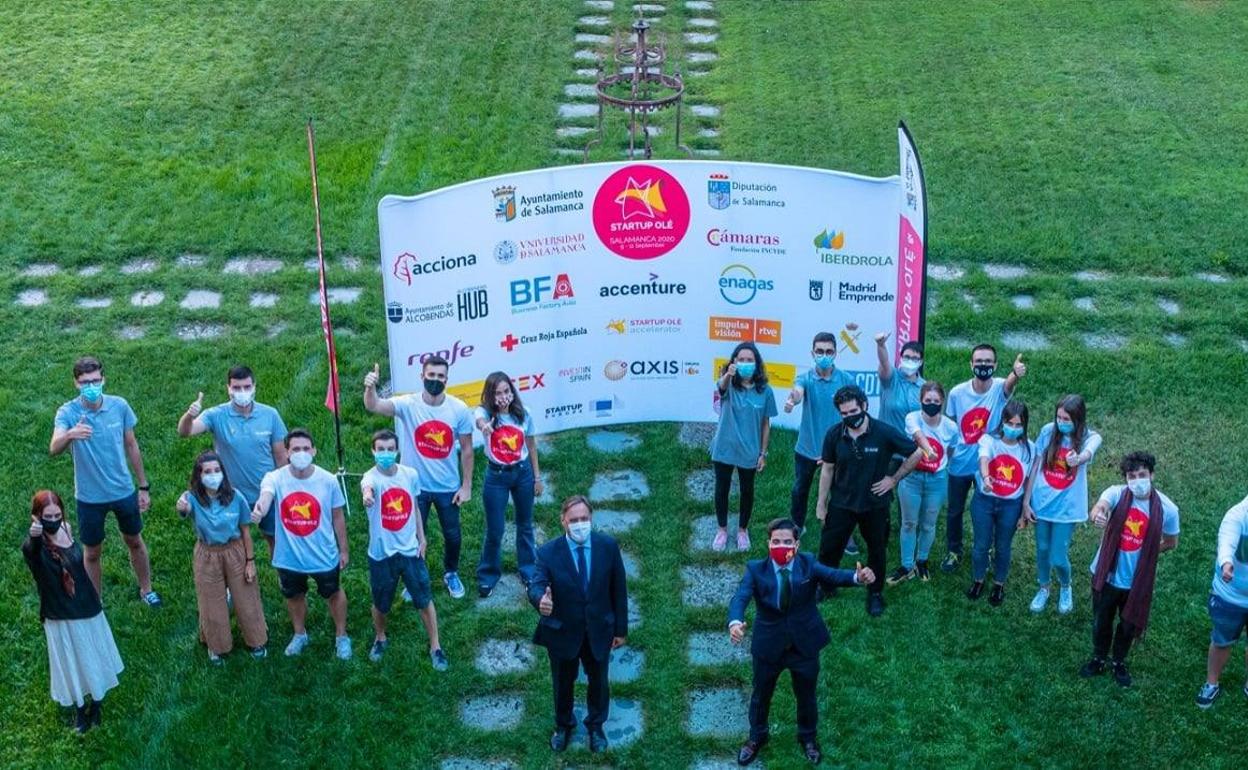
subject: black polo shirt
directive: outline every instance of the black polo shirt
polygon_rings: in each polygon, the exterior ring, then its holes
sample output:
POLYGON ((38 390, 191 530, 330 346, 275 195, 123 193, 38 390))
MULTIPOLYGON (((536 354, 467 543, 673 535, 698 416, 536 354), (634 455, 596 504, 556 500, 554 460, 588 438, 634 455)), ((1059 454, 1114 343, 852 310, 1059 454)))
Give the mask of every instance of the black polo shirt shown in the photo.
POLYGON ((851 437, 843 422, 829 429, 825 436, 822 449, 822 461, 833 466, 834 476, 828 499, 829 508, 840 508, 858 511, 888 507, 892 499, 892 491, 881 496, 873 493, 869 487, 886 476, 892 455, 898 454, 906 458, 917 449, 915 442, 893 427, 873 417, 868 417, 866 430, 856 438, 851 437))

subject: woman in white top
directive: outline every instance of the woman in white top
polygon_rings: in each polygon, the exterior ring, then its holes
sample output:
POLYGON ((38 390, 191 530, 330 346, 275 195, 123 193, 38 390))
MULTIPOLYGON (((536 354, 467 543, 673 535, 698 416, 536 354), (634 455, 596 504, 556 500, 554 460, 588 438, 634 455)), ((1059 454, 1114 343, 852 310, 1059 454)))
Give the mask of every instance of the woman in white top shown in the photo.
POLYGON ((978 469, 975 490, 970 509, 973 523, 972 584, 966 595, 974 601, 982 595, 989 562, 989 549, 993 551, 994 582, 989 598, 991 606, 1000 606, 1004 599, 1004 585, 1008 576, 1013 538, 1021 519, 1022 501, 1027 475, 1033 467, 1036 453, 1032 442, 1027 438, 1028 408, 1019 400, 1011 399, 1003 408, 1001 422, 996 432, 983 435, 978 442, 978 469))
POLYGON ((912 472, 898 484, 897 494, 901 510, 900 551, 901 565, 886 579, 889 586, 917 577, 923 581, 929 581, 928 555, 934 540, 938 515, 946 500, 948 490, 947 473, 948 455, 958 435, 957 425, 943 413, 946 395, 943 387, 939 382, 928 380, 919 389, 920 409, 908 413, 904 418, 905 432, 924 450, 924 458, 912 472))

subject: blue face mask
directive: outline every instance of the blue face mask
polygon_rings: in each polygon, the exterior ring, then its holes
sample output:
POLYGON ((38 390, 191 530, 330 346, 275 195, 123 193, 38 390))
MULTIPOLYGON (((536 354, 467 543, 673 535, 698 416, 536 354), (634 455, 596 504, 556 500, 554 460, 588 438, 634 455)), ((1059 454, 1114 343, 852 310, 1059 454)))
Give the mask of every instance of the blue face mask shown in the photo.
POLYGON ((80 393, 84 399, 92 403, 99 401, 102 397, 103 393, 103 383, 92 383, 80 387, 80 393))
POLYGON ((816 367, 822 370, 827 370, 832 368, 834 364, 834 357, 829 355, 822 355, 814 358, 816 367))
POLYGON ((396 464, 398 455, 398 451, 376 451, 373 454, 377 466, 383 470, 388 469, 396 464))
POLYGON ((1057 421, 1056 424, 1057 430, 1064 435, 1068 435, 1072 433, 1074 428, 1074 422, 1057 421))
POLYGON ((754 375, 756 366, 753 362, 737 363, 737 374, 744 379, 749 379, 754 375))
POLYGON ((1024 434, 1024 428, 1007 425, 1003 425, 1002 428, 1004 437, 1014 440, 1020 439, 1024 434))

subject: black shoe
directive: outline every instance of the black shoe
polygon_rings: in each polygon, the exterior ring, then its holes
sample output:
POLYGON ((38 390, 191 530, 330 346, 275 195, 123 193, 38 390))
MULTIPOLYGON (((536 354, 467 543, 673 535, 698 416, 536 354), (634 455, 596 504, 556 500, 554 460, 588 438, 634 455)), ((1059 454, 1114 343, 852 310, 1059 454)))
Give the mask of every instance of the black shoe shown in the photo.
POLYGON ((948 552, 941 563, 941 570, 945 573, 953 573, 957 569, 961 556, 959 553, 953 552, 948 552))
POLYGON ((812 764, 820 764, 822 757, 821 749, 817 741, 812 739, 807 741, 800 742, 803 754, 808 761, 812 764))
POLYGON ((763 747, 767 742, 767 738, 760 741, 756 741, 752 739, 746 741, 739 750, 737 760, 738 765, 744 766, 750 764, 757 758, 763 747))
POLYGON ((600 753, 608 750, 608 740, 601 727, 597 727, 589 731, 589 749, 591 753, 600 753))
POLYGON ((886 584, 892 586, 916 578, 918 574, 916 569, 909 569, 903 566, 898 566, 894 571, 890 573, 886 579, 886 584))
POLYGON ((479 587, 479 597, 483 599, 487 598, 491 595, 492 587, 488 587, 483 585, 479 587))
POLYGON ((1102 658, 1094 656, 1081 667, 1079 674, 1081 677, 1088 678, 1102 674, 1107 669, 1106 661, 1102 658))
POLYGON ((1003 603, 1005 594, 1003 585, 995 583, 991 590, 988 601, 991 606, 998 607, 1003 603))
POLYGON ((921 582, 930 582, 930 573, 928 563, 926 560, 916 562, 916 571, 918 578, 921 582))
POLYGON ((872 617, 877 617, 883 614, 885 607, 885 602, 881 593, 875 592, 868 593, 866 609, 867 613, 872 617))
POLYGON ((983 592, 984 584, 982 580, 973 582, 966 592, 967 599, 978 600, 981 596, 983 592))
POLYGON ((1119 686, 1125 688, 1131 687, 1133 680, 1124 662, 1120 661, 1111 661, 1111 666, 1114 679, 1119 686))
POLYGON ((102 713, 102 700, 93 700, 88 709, 88 717, 92 727, 101 725, 102 713))
POLYGON ((550 739, 550 745, 552 750, 556 752, 561 752, 565 751, 570 741, 572 733, 571 729, 556 728, 550 739))
POLYGON ((91 728, 91 723, 89 713, 89 705, 84 705, 75 709, 75 729, 78 734, 84 734, 91 728))

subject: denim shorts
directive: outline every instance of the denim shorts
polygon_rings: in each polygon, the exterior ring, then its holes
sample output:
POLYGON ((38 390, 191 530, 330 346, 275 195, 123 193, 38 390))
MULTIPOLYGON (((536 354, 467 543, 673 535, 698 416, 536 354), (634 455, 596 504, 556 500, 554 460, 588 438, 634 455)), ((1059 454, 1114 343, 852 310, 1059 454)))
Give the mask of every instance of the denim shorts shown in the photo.
POLYGON ((1244 633, 1248 623, 1248 609, 1226 601, 1214 594, 1210 594, 1208 604, 1208 611, 1212 622, 1211 645, 1218 647, 1228 647, 1234 645, 1244 633))
POLYGON ((76 499, 76 507, 78 522, 77 538, 83 545, 90 546, 100 545, 105 537, 105 523, 107 514, 111 511, 116 515, 119 529, 123 535, 139 535, 142 530, 142 519, 138 505, 138 495, 137 491, 124 498, 106 503, 89 503, 76 499))
POLYGON ((418 609, 423 609, 428 606, 432 598, 432 594, 429 574, 424 560, 417 556, 407 556, 400 554, 395 554, 380 560, 368 558, 371 590, 374 607, 384 615, 390 611, 397 586, 401 579, 409 593, 413 606, 418 609))

